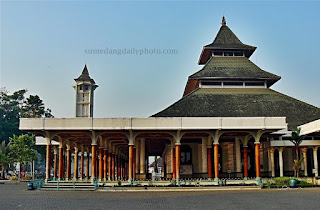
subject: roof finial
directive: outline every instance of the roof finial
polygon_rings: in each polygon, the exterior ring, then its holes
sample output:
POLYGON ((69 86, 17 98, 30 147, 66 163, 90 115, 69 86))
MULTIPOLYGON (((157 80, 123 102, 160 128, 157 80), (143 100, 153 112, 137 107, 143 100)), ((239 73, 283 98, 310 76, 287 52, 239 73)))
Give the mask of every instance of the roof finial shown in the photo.
POLYGON ((224 16, 222 18, 222 24, 221 22, 222 26, 226 26, 226 20, 224 16))

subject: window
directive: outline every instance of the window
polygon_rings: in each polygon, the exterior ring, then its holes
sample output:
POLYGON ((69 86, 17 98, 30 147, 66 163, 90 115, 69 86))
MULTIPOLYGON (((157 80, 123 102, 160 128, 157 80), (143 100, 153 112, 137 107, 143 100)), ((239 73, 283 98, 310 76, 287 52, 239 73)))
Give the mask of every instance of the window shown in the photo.
POLYGON ((224 86, 243 86, 243 82, 224 82, 224 84, 223 82, 224 86))
POLYGON ((265 85, 264 81, 260 81, 262 82, 245 82, 245 86, 265 86, 265 85))
POLYGON ((222 82, 218 82, 208 81, 204 81, 200 83, 202 84, 200 85, 209 86, 221 86, 222 84, 222 82))
POLYGON ((180 151, 181 156, 180 163, 183 164, 192 164, 192 150, 190 146, 186 145, 182 145, 181 148, 181 153, 180 151))
POLYGON ((82 90, 82 85, 79 85, 79 90, 82 90))
POLYGON ((233 56, 233 52, 224 52, 224 56, 228 56, 227 57, 231 56, 232 57, 233 56))
POLYGON ((87 85, 85 85, 85 90, 86 92, 89 88, 89 86, 87 85))
POLYGON ((214 51, 213 54, 215 56, 223 56, 223 52, 221 51, 214 51))
POLYGON ((243 57, 244 55, 245 54, 241 51, 242 52, 234 52, 234 56, 243 57))

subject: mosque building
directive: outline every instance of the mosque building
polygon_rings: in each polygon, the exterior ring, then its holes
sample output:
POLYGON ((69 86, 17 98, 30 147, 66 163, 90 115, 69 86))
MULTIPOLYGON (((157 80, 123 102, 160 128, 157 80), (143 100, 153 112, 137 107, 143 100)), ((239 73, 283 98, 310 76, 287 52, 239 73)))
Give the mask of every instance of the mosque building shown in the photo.
POLYGON ((75 118, 29 119, 20 119, 20 129, 45 138, 47 148, 46 179, 74 180, 95 179, 106 183, 118 180, 128 180, 132 185, 136 179, 143 180, 148 178, 148 156, 162 156, 162 178, 178 180, 186 178, 202 178, 216 185, 221 178, 236 178, 244 180, 259 180, 264 177, 293 176, 293 161, 295 157, 295 148, 291 140, 291 132, 300 127, 302 132, 306 137, 299 149, 300 156, 304 158, 300 175, 310 177, 319 175, 318 161, 320 157, 319 147, 320 143, 320 109, 314 106, 273 90, 271 86, 282 78, 260 68, 249 59, 255 51, 256 47, 242 43, 227 25, 224 16, 220 29, 213 42, 203 47, 199 60, 200 70, 189 76, 182 98, 163 110, 147 118, 93 118, 94 91, 98 86, 89 75, 87 65, 83 69, 82 73, 75 81, 75 118))

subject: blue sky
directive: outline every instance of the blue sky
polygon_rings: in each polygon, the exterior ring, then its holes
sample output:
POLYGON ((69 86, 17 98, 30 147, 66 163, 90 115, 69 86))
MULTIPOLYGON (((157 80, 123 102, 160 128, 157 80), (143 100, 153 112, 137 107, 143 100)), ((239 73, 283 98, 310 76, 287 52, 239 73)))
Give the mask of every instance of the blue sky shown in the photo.
POLYGON ((320 107, 319 89, 320 67, 319 51, 320 47, 320 1, 265 1, 261 2, 245 1, 136 1, 99 1, 89 2, 59 1, 17 2, 1 1, 1 72, 0 77, 1 85, 11 92, 26 87, 30 94, 38 94, 44 101, 46 106, 51 108, 55 117, 74 117, 74 78, 78 77, 86 62, 91 76, 99 86, 95 93, 94 117, 147 117, 165 108, 181 98, 188 76, 202 68, 197 63, 203 46, 212 42, 220 27, 221 17, 226 16, 227 24, 243 43, 259 47, 250 59, 263 69, 281 76, 281 80, 271 88, 320 107), (171 49, 178 50, 177 54, 120 55, 110 54, 85 54, 85 49, 107 49, 171 49))

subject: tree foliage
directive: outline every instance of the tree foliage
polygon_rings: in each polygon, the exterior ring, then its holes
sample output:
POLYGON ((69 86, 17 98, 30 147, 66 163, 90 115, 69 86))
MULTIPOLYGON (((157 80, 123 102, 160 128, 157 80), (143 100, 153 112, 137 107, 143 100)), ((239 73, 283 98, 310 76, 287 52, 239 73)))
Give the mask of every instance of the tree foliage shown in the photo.
POLYGON ((20 162, 20 164, 25 165, 26 162, 30 162, 36 160, 37 158, 37 153, 35 149, 34 136, 31 136, 27 134, 23 135, 19 136, 13 135, 12 139, 10 136, 10 155, 13 159, 16 162, 20 162))
POLYGON ((9 148, 9 144, 5 144, 7 143, 4 141, 0 144, 0 158, 1 174, 1 179, 4 179, 4 172, 7 168, 8 169, 9 164, 13 161, 9 154, 10 150, 9 148))
POLYGON ((53 117, 50 109, 46 109, 44 104, 38 95, 30 95, 27 99, 26 96, 27 90, 23 89, 16 91, 11 95, 6 89, 0 89, 0 142, 4 141, 8 142, 10 137, 14 134, 15 135, 20 135, 24 133, 19 130, 19 117, 30 118, 53 117))

